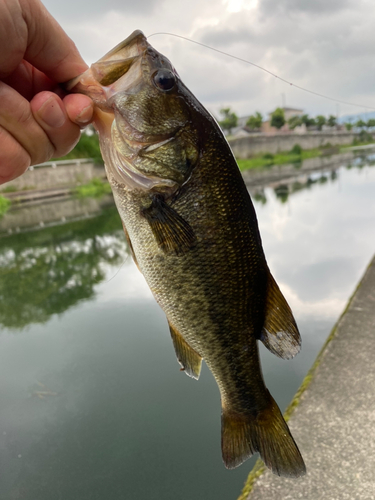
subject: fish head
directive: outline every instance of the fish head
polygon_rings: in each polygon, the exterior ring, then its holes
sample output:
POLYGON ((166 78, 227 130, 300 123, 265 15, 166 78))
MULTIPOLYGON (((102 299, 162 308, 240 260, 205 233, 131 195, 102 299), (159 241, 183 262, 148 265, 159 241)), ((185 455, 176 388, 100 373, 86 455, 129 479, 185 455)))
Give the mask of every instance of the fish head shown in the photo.
POLYGON ((84 93, 93 99, 96 110, 94 123, 99 133, 101 148, 109 179, 122 182, 127 189, 150 189, 175 191, 188 179, 199 157, 198 133, 193 124, 187 90, 170 61, 151 46, 141 31, 136 31, 94 64, 83 74, 66 84, 68 91, 84 93))

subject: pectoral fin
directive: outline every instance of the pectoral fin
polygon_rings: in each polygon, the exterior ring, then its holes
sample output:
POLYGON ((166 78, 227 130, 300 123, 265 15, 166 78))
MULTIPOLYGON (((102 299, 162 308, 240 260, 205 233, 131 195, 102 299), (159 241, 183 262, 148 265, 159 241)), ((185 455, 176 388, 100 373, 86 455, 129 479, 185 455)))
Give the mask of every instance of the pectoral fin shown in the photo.
POLYGON ((147 208, 143 209, 141 213, 149 223, 156 240, 160 248, 167 253, 174 253, 178 255, 182 254, 194 247, 196 242, 196 237, 189 223, 185 220, 171 207, 167 204, 162 196, 158 195, 153 197, 152 204, 147 208))
POLYGON ((202 361, 202 357, 192 348, 188 344, 177 330, 169 323, 170 332, 178 361, 183 369, 187 375, 197 380, 199 379, 201 368, 202 361))
POLYGON ((261 334, 260 339, 267 348, 278 357, 285 359, 291 359, 300 351, 301 341, 300 335, 291 310, 286 300, 282 294, 276 282, 269 272, 268 280, 264 326, 261 334))

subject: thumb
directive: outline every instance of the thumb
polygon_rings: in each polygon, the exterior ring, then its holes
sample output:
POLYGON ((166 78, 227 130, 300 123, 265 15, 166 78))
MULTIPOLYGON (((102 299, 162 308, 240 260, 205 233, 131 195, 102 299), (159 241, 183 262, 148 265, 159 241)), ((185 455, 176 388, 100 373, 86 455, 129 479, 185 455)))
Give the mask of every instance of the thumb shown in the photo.
POLYGON ((68 36, 39 0, 19 0, 28 31, 27 47, 24 58, 34 66, 44 73, 53 80, 57 82, 64 82, 84 72, 87 68, 73 41, 68 36))

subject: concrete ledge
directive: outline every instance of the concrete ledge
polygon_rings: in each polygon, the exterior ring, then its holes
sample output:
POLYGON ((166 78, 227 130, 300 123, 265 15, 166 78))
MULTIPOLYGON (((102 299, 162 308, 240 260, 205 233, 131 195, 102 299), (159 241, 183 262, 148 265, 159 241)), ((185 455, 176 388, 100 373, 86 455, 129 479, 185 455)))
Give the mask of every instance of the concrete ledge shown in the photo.
POLYGON ((274 154, 283 151, 290 151, 297 143, 304 149, 309 149, 318 148, 329 144, 333 146, 340 146, 352 144, 353 140, 358 134, 352 132, 342 131, 326 132, 317 132, 309 132, 305 134, 287 133, 281 133, 273 135, 257 134, 252 134, 248 136, 230 139, 229 143, 234 154, 238 158, 244 159, 249 158, 257 154, 268 152, 274 154))
POLYGON ((77 160, 69 160, 49 162, 31 167, 21 176, 0 186, 0 194, 4 196, 10 195, 6 190, 11 186, 16 191, 26 191, 71 188, 80 184, 84 184, 96 177, 100 178, 105 177, 104 165, 95 164, 93 160, 87 159, 79 159, 77 160))
POLYGON ((286 413, 291 430, 299 446, 306 463, 307 475, 300 479, 279 478, 265 469, 262 462, 258 461, 250 475, 239 500, 292 500, 302 498, 308 500, 360 500, 375 500, 375 258, 374 258, 319 355, 314 365, 308 374, 286 413))

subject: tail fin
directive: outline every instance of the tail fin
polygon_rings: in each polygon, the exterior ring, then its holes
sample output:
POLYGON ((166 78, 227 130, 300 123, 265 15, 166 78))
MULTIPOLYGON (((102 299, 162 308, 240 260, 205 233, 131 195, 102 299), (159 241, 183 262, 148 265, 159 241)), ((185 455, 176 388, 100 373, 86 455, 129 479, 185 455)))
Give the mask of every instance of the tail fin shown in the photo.
POLYGON ((223 408, 222 417, 222 453, 225 466, 230 469, 237 467, 252 455, 258 451, 265 464, 274 473, 280 476, 297 477, 304 475, 306 471, 304 462, 296 444, 282 415, 274 399, 269 394, 270 402, 267 408, 259 412, 257 416, 235 412, 228 408, 223 408))

